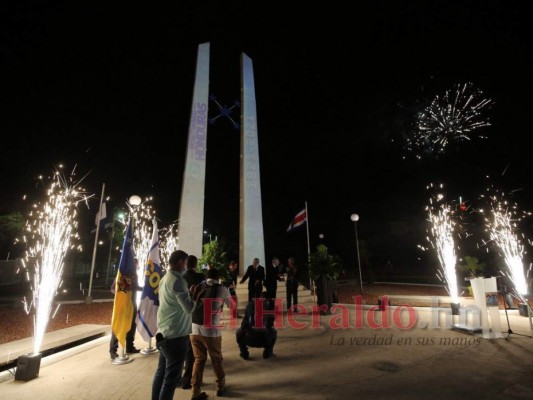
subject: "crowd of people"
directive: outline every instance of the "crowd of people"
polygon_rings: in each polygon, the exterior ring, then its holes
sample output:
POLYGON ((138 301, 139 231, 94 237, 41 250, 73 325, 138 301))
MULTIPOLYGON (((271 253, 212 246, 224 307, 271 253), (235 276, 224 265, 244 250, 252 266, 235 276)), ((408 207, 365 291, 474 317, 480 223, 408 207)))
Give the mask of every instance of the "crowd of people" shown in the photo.
MULTIPOLYGON (((285 282, 288 308, 297 305, 298 270, 292 257, 288 259, 288 264, 286 269, 275 256, 266 268, 261 265, 259 259, 255 258, 238 283, 238 264, 232 260, 228 266, 230 279, 221 283, 219 271, 210 265, 205 274, 198 272, 198 258, 178 249, 169 256, 167 271, 159 283, 159 306, 157 314, 157 323, 156 346, 159 351, 159 359, 152 386, 152 400, 161 400, 172 399, 176 388, 192 389, 192 400, 207 399, 207 394, 201 391, 204 368, 209 354, 216 378, 217 397, 223 397, 225 393, 225 377, 222 352, 222 336, 220 318, 224 304, 231 309, 231 318, 238 318, 236 286, 248 282, 248 303, 240 326, 236 332, 236 341, 239 348, 239 354, 242 359, 250 360, 249 347, 262 348, 264 359, 272 357, 277 336, 272 312, 263 313, 263 318, 259 320, 255 318, 257 310, 270 311, 274 310, 274 300, 276 296, 278 282, 285 282)), ((126 353, 136 353, 140 351, 134 347, 135 321, 134 317, 127 343, 126 353)), ((110 346, 111 359, 117 358, 117 341, 113 334, 110 346)))

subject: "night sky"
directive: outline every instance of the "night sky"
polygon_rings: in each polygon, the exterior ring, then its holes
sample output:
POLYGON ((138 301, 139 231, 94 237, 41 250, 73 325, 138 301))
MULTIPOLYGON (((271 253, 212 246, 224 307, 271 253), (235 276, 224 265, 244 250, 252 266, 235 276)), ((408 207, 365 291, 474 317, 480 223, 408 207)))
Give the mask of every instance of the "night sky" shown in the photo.
MULTIPOLYGON (((379 270, 388 259, 403 270, 427 268, 415 246, 424 240, 428 182, 445 183, 450 202, 461 196, 473 206, 487 185, 486 176, 504 190, 523 189, 514 194, 522 209, 533 209, 529 147, 533 61, 530 34, 533 23, 526 1, 381 1, 310 3, 223 1, 136 2, 30 1, 4 3, 0 9, 0 52, 3 64, 1 107, 2 153, 0 213, 21 211, 20 197, 35 187, 37 175, 46 174, 57 164, 78 165, 79 174, 91 171, 84 185, 98 195, 104 181, 113 207, 120 206, 132 194, 155 197, 154 205, 164 225, 177 220, 198 43, 211 42, 210 93, 227 106, 240 99, 240 53, 244 52, 253 59, 256 88, 266 256, 304 255, 306 250, 305 229, 287 235, 286 228, 307 199, 309 206, 311 246, 317 246, 319 232, 330 249, 343 257, 349 269, 355 262, 354 233, 350 213, 359 212, 359 238, 367 242, 372 267, 379 270), (407 137, 412 134, 415 117, 435 96, 464 82, 471 82, 495 102, 486 115, 493 125, 483 129, 486 140, 475 137, 469 142, 450 146, 445 154, 417 159, 403 148, 407 137)), ((239 179, 239 134, 227 119, 219 119, 208 131, 205 229, 231 243, 238 243, 239 179)), ((80 209, 80 218, 92 221, 97 207, 95 199, 90 210, 80 209)), ((210 117, 216 116, 216 106, 210 103, 210 117)))

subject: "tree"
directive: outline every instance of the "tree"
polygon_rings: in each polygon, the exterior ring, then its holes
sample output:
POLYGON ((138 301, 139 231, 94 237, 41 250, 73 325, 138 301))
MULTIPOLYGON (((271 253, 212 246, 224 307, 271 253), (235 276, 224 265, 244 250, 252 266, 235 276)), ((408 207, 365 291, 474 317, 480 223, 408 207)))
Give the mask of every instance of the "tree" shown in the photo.
POLYGON ((228 266, 229 260, 228 262, 227 253, 223 245, 217 240, 204 244, 203 249, 203 254, 199 261, 198 265, 198 269, 200 269, 202 265, 210 265, 218 270, 220 278, 222 282, 226 282, 230 280, 230 272, 228 266))
POLYGON ((483 262, 479 262, 478 258, 474 257, 466 256, 464 258, 464 262, 460 264, 459 265, 459 269, 463 272, 472 272, 476 275, 481 272, 485 271, 486 264, 483 262))
MULTIPOLYGON (((25 222, 23 216, 19 212, 15 212, 10 214, 0 215, 0 252, 7 254, 11 252, 17 253, 22 250, 18 248, 19 246, 16 247, 15 243, 15 239, 22 234, 24 228, 25 222)), ((18 254, 13 254, 16 256, 18 254)))
MULTIPOLYGON (((484 271, 486 266, 485 262, 480 263, 478 259, 479 258, 466 256, 464 258, 464 262, 459 264, 458 269, 465 273, 473 273, 474 275, 478 275, 484 271)), ((470 296, 474 295, 473 294, 471 285, 469 285, 467 289, 470 296)))
POLYGON ((310 253, 310 271, 312 279, 317 279, 321 277, 324 277, 330 280, 336 280, 342 271, 343 265, 342 261, 339 256, 328 254, 328 248, 324 245, 319 245, 314 253, 310 253))

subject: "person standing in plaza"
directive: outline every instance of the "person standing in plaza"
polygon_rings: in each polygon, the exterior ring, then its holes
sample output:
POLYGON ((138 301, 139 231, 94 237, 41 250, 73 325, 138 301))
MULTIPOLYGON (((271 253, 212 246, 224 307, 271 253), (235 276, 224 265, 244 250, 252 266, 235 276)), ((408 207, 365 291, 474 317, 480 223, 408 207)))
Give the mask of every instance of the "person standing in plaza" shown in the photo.
POLYGON ((238 264, 237 262, 232 260, 231 262, 230 260, 229 266, 230 274, 233 285, 235 288, 237 285, 238 275, 239 271, 238 264))
POLYGON ((288 264, 285 270, 286 276, 286 285, 287 307, 287 311, 294 305, 298 305, 298 269, 295 263, 295 257, 290 257, 287 261, 288 264))
POLYGON ((253 298, 260 298, 263 286, 263 282, 265 278, 265 268, 258 263, 260 262, 259 258, 254 258, 252 265, 248 266, 247 270, 245 274, 239 283, 242 284, 248 280, 248 301, 252 301, 253 298))
POLYGON ((238 299, 236 291, 237 282, 238 278, 238 274, 239 270, 237 262, 232 260, 229 264, 230 278, 226 285, 232 298, 234 302, 231 309, 230 308, 232 318, 236 319, 240 317, 238 314, 238 299))
POLYGON ((280 263, 278 257, 273 257, 271 265, 266 266, 266 277, 264 282, 267 294, 267 298, 273 299, 276 298, 277 286, 277 282, 284 280, 281 277, 280 263))
MULTIPOLYGON (((137 275, 136 273, 132 275, 131 285, 133 294, 132 299, 134 310, 132 318, 131 328, 128 332, 126 336, 126 345, 125 354, 135 354, 141 351, 135 347, 134 342, 136 332, 137 300, 136 291, 142 291, 142 287, 139 287, 137 275)), ((118 348, 119 342, 115 334, 111 331, 110 347, 109 351, 111 360, 117 359, 118 355, 118 348)), ((112 284, 111 288, 111 292, 115 295, 116 287, 116 277, 112 284)), ((134 259, 135 268, 137 268, 138 262, 137 258, 134 259)))
POLYGON ((162 279, 159 286, 159 305, 157 317, 157 323, 156 346, 160 352, 158 365, 154 376, 152 388, 152 400, 171 400, 174 395, 177 381, 182 370, 192 324, 191 314, 195 308, 198 297, 203 293, 201 285, 191 286, 190 292, 182 275, 186 265, 188 254, 181 250, 172 253, 168 261, 169 269, 167 273, 162 279))
MULTIPOLYGON (((198 260, 196 256, 190 254, 187 259, 186 271, 183 275, 183 277, 187 283, 188 288, 189 290, 192 286, 199 285, 206 279, 203 273, 197 271, 198 260)), ((194 355, 190 341, 190 337, 189 335, 188 345, 185 359, 184 370, 181 385, 183 389, 192 389, 191 381, 194 362, 194 355)))

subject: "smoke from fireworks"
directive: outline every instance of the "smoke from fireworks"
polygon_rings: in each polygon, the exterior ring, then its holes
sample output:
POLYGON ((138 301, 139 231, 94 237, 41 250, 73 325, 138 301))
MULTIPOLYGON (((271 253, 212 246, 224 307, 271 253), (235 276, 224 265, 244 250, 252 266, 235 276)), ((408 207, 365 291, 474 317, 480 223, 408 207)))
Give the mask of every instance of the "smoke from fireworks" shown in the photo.
POLYGON ((485 218, 486 227, 491 239, 498 247, 504 259, 507 268, 502 274, 510 279, 514 285, 514 294, 525 303, 524 295, 528 294, 528 286, 525 278, 523 261, 524 247, 517 233, 518 229, 518 222, 524 217, 520 214, 528 215, 528 213, 520 213, 516 204, 514 204, 510 207, 508 202, 499 198, 497 195, 493 195, 488 197, 492 208, 490 213, 490 217, 485 218))
POLYGON ((427 238, 431 245, 436 250, 440 265, 440 269, 437 275, 440 279, 445 281, 447 285, 447 290, 453 303, 457 303, 459 295, 458 290, 456 270, 457 257, 455 251, 455 244, 453 236, 455 224, 452 218, 452 212, 450 206, 443 202, 444 196, 441 194, 437 194, 434 199, 430 197, 430 204, 426 208, 431 226, 431 237, 427 238))
MULTIPOLYGON (((417 157, 421 158, 420 152, 434 154, 444 153, 448 145, 453 142, 458 143, 471 139, 475 132, 480 128, 490 126, 489 118, 483 115, 484 111, 488 110, 493 103, 491 99, 485 98, 480 90, 473 87, 472 83, 456 84, 453 89, 446 91, 443 96, 436 96, 428 107, 418 114, 415 129, 412 136, 407 141, 407 149, 417 153, 417 157)), ((478 137, 486 138, 479 133, 478 137)))
POLYGON ((50 316, 53 300, 61 283, 65 254, 72 246, 72 239, 77 237, 76 231, 77 225, 77 212, 76 207, 79 201, 86 201, 88 197, 73 179, 74 173, 67 179, 57 170, 53 176, 52 182, 47 192, 47 199, 44 203, 34 205, 35 210, 31 215, 25 229, 27 233, 24 239, 29 245, 24 261, 24 265, 27 270, 27 276, 31 276, 30 281, 32 292, 32 302, 28 303, 24 298, 24 306, 25 310, 28 314, 33 306, 35 310, 34 323, 34 353, 39 353, 50 316))

